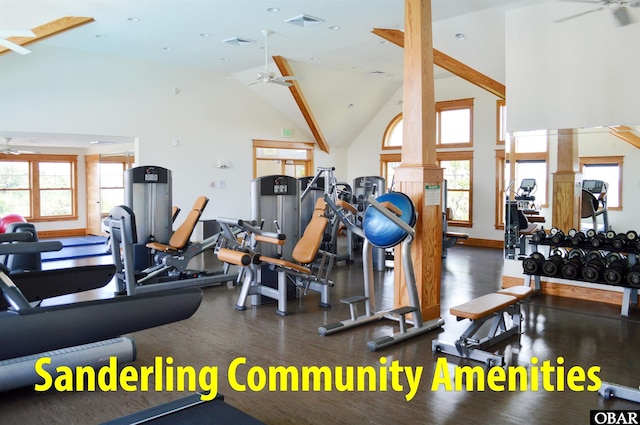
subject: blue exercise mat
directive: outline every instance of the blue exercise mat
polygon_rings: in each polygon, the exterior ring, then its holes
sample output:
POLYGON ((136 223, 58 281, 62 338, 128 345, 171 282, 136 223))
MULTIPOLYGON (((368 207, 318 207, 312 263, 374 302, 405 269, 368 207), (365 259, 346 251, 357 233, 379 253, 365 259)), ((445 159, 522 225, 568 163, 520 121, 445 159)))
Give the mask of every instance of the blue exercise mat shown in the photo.
POLYGON ((104 244, 108 238, 101 236, 88 235, 86 236, 77 237, 61 238, 56 239, 62 243, 63 247, 82 246, 104 244))
POLYGON ((104 238, 102 243, 96 243, 89 245, 75 245, 67 246, 63 245, 63 247, 60 251, 44 252, 40 255, 43 262, 50 261, 66 260, 78 258, 94 257, 95 256, 107 255, 108 245, 104 244, 104 238))

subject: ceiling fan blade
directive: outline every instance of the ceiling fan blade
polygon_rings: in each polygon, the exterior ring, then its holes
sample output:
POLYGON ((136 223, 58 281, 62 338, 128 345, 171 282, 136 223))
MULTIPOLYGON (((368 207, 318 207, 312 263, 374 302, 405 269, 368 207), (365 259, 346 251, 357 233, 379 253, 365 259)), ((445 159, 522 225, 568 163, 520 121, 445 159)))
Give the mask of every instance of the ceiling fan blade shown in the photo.
POLYGON ((634 22, 633 21, 626 7, 619 7, 621 8, 613 9, 612 12, 619 26, 625 26, 630 24, 634 22))
POLYGON ((31 53, 31 51, 17 44, 5 39, 1 38, 0 39, 0 45, 5 47, 17 53, 24 55, 31 53))
POLYGON ((591 13, 600 11, 604 9, 604 7, 598 7, 598 8, 583 12, 573 15, 563 18, 555 20, 554 22, 557 23, 561 23, 578 17, 586 15, 591 13))
POLYGON ((288 87, 292 86, 293 84, 283 80, 277 79, 272 79, 271 82, 275 84, 283 86, 288 87))

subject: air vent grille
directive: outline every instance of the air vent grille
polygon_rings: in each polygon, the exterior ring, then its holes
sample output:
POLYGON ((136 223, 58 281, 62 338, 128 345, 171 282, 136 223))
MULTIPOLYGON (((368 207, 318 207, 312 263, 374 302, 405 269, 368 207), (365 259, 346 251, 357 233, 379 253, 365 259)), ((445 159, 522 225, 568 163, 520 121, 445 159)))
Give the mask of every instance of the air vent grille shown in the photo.
POLYGON ((324 20, 305 14, 303 14, 298 16, 288 19, 284 22, 300 26, 305 28, 319 23, 324 22, 324 20))
POLYGON ((239 46, 255 43, 255 41, 253 40, 242 38, 235 36, 237 37, 233 37, 222 40, 222 43, 234 45, 239 46))

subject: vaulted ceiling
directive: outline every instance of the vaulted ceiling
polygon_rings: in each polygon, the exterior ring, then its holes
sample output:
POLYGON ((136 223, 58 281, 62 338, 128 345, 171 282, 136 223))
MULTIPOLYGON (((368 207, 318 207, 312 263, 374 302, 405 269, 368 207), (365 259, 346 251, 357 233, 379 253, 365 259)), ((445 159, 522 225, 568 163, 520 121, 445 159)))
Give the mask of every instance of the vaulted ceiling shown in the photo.
MULTIPOLYGON (((308 96, 311 110, 327 128, 332 146, 345 146, 354 135, 344 128, 331 128, 332 114, 338 113, 322 107, 318 99, 329 94, 346 108, 366 105, 367 110, 359 119, 370 117, 373 110, 379 109, 402 84, 403 50, 373 34, 372 28, 403 29, 404 0, 127 0, 0 0, 0 30, 33 28, 65 16, 93 17, 93 22, 27 46, 35 55, 42 47, 97 52, 107 55, 133 57, 142 60, 202 68, 226 75, 243 83, 253 82, 265 66, 265 41, 262 31, 266 29, 274 32, 269 38, 268 71, 277 71, 271 57, 281 55, 290 65, 302 92, 308 96), (222 41, 235 38, 244 39, 248 43, 226 43, 222 41)), ((434 47, 504 84, 504 12, 509 9, 540 2, 545 0, 432 0, 434 27, 434 47), (482 19, 478 19, 476 12, 482 13, 482 19)), ((286 87, 260 84, 246 86, 287 114, 300 119, 299 111, 286 87)), ((9 134, 0 127, 0 137, 17 137, 16 143, 29 137, 26 133, 9 134)), ((9 51, 0 60, 20 61, 20 55, 9 51)), ((50 142, 47 135, 30 135, 44 145, 50 142)), ((438 70, 436 77, 449 76, 446 72, 438 70)), ((594 5, 582 4, 585 11, 594 5)))

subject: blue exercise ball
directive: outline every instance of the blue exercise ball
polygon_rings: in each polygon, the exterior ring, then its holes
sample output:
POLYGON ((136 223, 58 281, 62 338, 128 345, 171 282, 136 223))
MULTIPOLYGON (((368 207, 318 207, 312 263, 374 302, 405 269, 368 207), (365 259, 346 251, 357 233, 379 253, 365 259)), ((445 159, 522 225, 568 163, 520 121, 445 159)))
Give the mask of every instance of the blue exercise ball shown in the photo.
MULTIPOLYGON (((363 218, 363 230, 370 243, 379 248, 387 248, 395 246, 406 238, 407 234, 404 230, 394 223, 373 207, 369 206, 365 212, 363 218)), ((399 208, 403 213, 398 217, 410 226, 415 226, 416 220, 416 214, 414 205, 412 201, 406 194, 399 192, 390 192, 377 198, 376 201, 381 203, 388 202, 399 208)))

